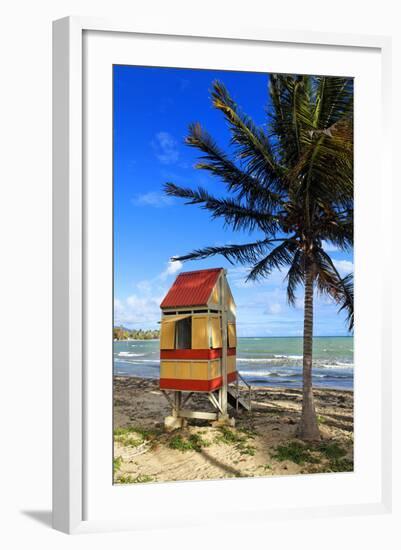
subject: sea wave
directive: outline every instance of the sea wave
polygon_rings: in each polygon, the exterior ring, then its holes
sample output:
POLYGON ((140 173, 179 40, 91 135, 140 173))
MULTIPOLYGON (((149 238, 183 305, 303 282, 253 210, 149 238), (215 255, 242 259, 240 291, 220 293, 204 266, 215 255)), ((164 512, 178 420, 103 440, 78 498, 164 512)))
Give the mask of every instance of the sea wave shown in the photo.
POLYGON ((290 377, 288 378, 297 377, 301 377, 302 372, 301 370, 297 371, 293 371, 283 370, 279 371, 267 370, 245 370, 239 369, 240 374, 245 377, 270 377, 274 378, 277 377, 281 378, 290 377))
POLYGON ((123 357, 142 357, 146 355, 143 353, 134 353, 122 351, 118 353, 118 356, 123 357))
MULTIPOLYGON (((236 361, 239 365, 243 364, 256 365, 254 366, 271 364, 273 368, 277 368, 281 367, 286 368, 300 368, 301 364, 302 356, 292 356, 278 355, 280 356, 268 357, 237 357, 236 361), (291 364, 292 361, 296 362, 295 364, 291 364)), ((117 362, 126 362, 132 364, 150 363, 157 364, 161 363, 159 357, 152 358, 146 357, 146 354, 142 353, 132 353, 123 351, 125 352, 119 352, 114 359, 117 362)), ((313 368, 318 369, 345 370, 354 370, 354 364, 350 362, 338 361, 331 361, 316 359, 313 362, 313 368)))
POLYGON ((354 364, 352 363, 338 362, 328 363, 317 361, 316 366, 316 367, 320 368, 329 369, 344 369, 353 370, 354 368, 354 364))
MULTIPOLYGON (((276 355, 273 357, 261 357, 257 358, 253 357, 237 357, 237 363, 260 364, 283 364, 287 361, 294 361, 298 362, 294 365, 289 364, 288 366, 301 366, 302 356, 294 355, 276 355)), ((340 369, 354 369, 354 364, 350 362, 336 361, 329 361, 320 359, 316 359, 312 361, 315 368, 340 369)))
MULTIPOLYGON (((302 372, 291 372, 285 371, 281 372, 271 371, 256 370, 248 371, 240 370, 241 375, 248 379, 275 378, 295 378, 302 379, 302 372)), ((342 373, 335 373, 325 374, 313 373, 313 378, 332 379, 352 379, 352 376, 350 374, 342 373)))
POLYGON ((264 358, 265 357, 257 358, 245 358, 237 357, 236 361, 238 362, 257 363, 277 363, 281 361, 283 360, 281 359, 276 357, 264 358))
POLYGON ((158 368, 160 364, 160 362, 158 359, 154 360, 150 359, 134 359, 124 358, 126 357, 121 358, 115 357, 114 360, 115 363, 123 363, 132 365, 151 364, 157 365, 158 368))

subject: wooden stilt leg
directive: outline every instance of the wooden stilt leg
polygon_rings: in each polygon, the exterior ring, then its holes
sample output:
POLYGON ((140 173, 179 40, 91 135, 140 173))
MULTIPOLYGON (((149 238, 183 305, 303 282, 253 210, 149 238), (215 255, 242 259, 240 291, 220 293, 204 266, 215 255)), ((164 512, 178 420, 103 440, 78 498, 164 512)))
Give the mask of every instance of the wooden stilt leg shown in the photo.
POLYGON ((181 412, 182 392, 180 391, 174 391, 172 415, 165 418, 164 423, 166 431, 170 431, 184 427, 186 424, 186 420, 181 416, 181 412))

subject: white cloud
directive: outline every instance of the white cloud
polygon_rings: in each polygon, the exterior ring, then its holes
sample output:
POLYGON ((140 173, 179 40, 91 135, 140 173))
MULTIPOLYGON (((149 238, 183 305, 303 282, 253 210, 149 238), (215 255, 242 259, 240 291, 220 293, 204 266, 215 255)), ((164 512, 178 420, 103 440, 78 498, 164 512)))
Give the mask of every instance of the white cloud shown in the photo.
POLYGON ((273 303, 268 306, 268 312, 273 314, 277 314, 281 312, 282 310, 282 306, 278 303, 273 303))
POLYGON ((344 276, 352 272, 353 272, 354 268, 353 262, 352 262, 348 260, 333 260, 333 262, 336 268, 341 276, 344 276))
POLYGON ((173 261, 169 260, 169 261, 166 268, 159 276, 160 279, 165 280, 169 275, 173 275, 180 271, 183 267, 183 263, 180 261, 173 261))
POLYGON ((172 164, 178 161, 179 153, 176 140, 169 133, 164 131, 161 131, 156 134, 155 139, 151 143, 156 155, 157 159, 163 164, 172 164))
POLYGON ((115 299, 114 304, 114 325, 130 325, 137 326, 137 328, 156 328, 158 322, 160 318, 160 309, 159 305, 162 299, 160 296, 146 295, 140 295, 134 294, 123 300, 115 299))
POLYGON ((139 281, 136 285, 137 289, 142 292, 150 292, 152 287, 151 282, 148 280, 141 280, 143 281, 139 281))
POLYGON ((179 261, 173 262, 169 260, 164 270, 153 278, 142 280, 135 284, 137 292, 122 300, 117 298, 114 301, 114 324, 119 325, 132 326, 136 328, 152 329, 157 328, 157 324, 160 319, 160 304, 167 292, 169 284, 164 283, 168 277, 176 274, 183 268, 183 264, 179 261))
POLYGON ((132 202, 136 205, 143 206, 150 206, 158 208, 169 206, 174 202, 173 198, 161 192, 153 191, 137 196, 132 202))

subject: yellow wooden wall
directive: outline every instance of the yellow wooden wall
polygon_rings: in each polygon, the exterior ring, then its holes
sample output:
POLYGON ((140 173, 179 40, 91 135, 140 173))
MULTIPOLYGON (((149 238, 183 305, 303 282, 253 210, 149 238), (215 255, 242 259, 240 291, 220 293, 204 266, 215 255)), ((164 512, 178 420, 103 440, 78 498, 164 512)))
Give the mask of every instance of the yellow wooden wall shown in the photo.
MULTIPOLYGON (((195 380, 211 380, 221 376, 221 358, 209 361, 182 361, 163 360, 161 361, 160 370, 160 378, 172 379, 195 380)), ((236 371, 236 356, 227 356, 227 372, 231 373, 236 371)))
POLYGON ((170 361, 162 360, 160 367, 160 378, 174 379, 195 380, 209 380, 209 361, 170 361))

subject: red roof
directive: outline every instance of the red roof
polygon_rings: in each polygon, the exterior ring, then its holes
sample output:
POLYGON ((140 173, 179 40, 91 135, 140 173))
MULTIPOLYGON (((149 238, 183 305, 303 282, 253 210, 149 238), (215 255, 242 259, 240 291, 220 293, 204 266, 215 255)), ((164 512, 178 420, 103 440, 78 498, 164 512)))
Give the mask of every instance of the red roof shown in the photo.
POLYGON ((178 275, 172 286, 160 305, 161 308, 168 308, 194 306, 202 306, 206 305, 208 301, 214 286, 223 268, 214 268, 189 272, 185 272, 178 275))

